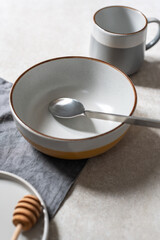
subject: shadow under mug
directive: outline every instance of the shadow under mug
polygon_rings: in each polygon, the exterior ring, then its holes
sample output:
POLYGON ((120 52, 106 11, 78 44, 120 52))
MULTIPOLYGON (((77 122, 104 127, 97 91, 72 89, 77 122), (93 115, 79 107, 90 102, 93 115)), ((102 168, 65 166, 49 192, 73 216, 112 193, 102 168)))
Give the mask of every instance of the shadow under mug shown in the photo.
POLYGON ((160 21, 155 18, 146 18, 144 14, 137 10, 130 7, 122 6, 110 6, 101 9, 97 11, 94 15, 93 20, 93 28, 91 36, 90 49, 90 56, 107 62, 117 67, 124 72, 129 75, 130 75, 138 71, 144 59, 144 52, 156 44, 160 38, 160 21), (158 31, 155 37, 147 45, 146 41, 147 27, 148 23, 153 23, 153 22, 158 24, 158 31))

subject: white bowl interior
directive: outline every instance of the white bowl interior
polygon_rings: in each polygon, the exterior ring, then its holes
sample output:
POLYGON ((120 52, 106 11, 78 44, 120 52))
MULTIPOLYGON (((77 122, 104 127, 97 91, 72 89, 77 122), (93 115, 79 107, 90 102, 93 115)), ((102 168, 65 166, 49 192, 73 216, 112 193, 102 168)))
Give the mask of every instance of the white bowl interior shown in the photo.
POLYGON ((13 89, 12 96, 12 105, 16 114, 26 125, 39 132, 53 137, 67 139, 78 139, 96 136, 112 130, 121 124, 121 123, 109 121, 90 119, 86 117, 78 117, 74 119, 55 119, 48 110, 48 105, 51 100, 61 97, 67 97, 74 98, 82 102, 87 110, 92 110, 129 115, 132 111, 135 105, 135 94, 134 89, 130 81, 123 73, 107 64, 92 59, 75 57, 73 58, 62 58, 45 62, 32 68, 20 77, 13 89))

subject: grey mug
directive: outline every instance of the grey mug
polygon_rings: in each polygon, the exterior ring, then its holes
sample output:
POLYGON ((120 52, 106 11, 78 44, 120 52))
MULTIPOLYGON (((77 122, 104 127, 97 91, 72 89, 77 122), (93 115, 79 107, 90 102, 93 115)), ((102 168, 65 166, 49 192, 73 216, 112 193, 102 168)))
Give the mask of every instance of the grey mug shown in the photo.
POLYGON ((93 27, 91 36, 90 49, 90 56, 107 62, 117 67, 124 72, 129 75, 130 75, 138 71, 144 59, 145 50, 147 50, 156 44, 160 38, 160 21, 155 18, 146 18, 144 14, 137 10, 133 8, 124 6, 111 6, 100 9, 94 14, 93 21, 93 27), (153 39, 146 45, 146 41, 147 27, 148 23, 153 23, 153 22, 158 24, 158 31, 153 39))

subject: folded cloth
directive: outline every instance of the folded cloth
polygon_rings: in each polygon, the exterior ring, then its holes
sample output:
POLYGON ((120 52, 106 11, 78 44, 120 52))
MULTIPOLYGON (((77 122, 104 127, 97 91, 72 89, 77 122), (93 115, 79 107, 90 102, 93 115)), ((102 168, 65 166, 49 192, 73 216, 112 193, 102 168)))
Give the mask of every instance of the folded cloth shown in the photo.
POLYGON ((16 174, 26 180, 35 187, 43 199, 47 207, 50 217, 53 217, 60 206, 70 188, 74 182, 76 178, 84 166, 87 160, 63 160, 48 156, 41 153, 33 148, 21 135, 17 130, 10 111, 9 102, 9 94, 12 84, 0 78, 0 170, 7 171, 16 174))

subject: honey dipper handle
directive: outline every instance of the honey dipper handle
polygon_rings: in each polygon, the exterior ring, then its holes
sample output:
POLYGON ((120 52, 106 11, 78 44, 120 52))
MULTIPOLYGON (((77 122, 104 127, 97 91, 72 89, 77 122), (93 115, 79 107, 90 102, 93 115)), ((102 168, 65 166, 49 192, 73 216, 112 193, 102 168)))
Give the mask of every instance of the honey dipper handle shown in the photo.
POLYGON ((11 240, 17 240, 20 233, 21 233, 22 229, 22 225, 20 224, 19 223, 16 227, 16 228, 12 236, 11 240))

